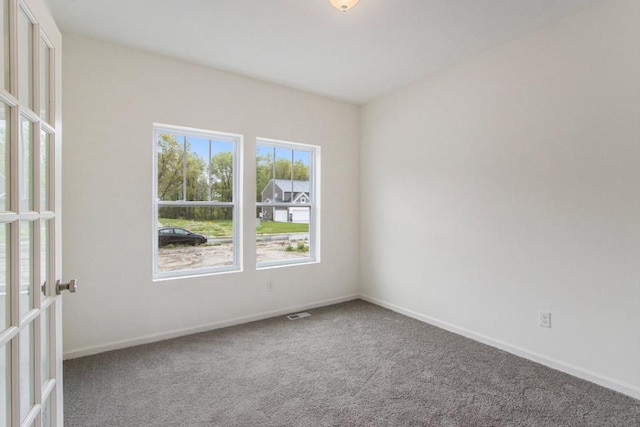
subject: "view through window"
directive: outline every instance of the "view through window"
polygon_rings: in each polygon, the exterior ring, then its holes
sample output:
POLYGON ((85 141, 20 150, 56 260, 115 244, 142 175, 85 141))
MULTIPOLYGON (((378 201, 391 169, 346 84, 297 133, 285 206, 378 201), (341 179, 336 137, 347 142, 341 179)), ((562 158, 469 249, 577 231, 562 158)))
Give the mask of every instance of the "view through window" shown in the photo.
POLYGON ((239 136, 204 131, 159 126, 155 127, 156 158, 155 237, 155 277, 166 277, 189 274, 233 270, 238 268, 238 221, 239 215, 237 190, 239 136))
POLYGON ((258 266, 278 265, 311 261, 317 259, 317 244, 315 232, 317 214, 316 210, 315 175, 316 169, 314 163, 319 148, 307 145, 259 139, 257 145, 256 160, 256 257, 258 266))

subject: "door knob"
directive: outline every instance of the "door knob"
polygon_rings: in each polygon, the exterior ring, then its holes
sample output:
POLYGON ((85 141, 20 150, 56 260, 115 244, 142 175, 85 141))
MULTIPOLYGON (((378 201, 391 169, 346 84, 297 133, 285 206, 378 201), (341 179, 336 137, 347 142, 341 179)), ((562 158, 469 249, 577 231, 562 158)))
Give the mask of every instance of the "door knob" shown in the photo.
POLYGON ((59 295, 65 290, 71 292, 69 293, 73 293, 77 292, 77 279, 73 279, 68 282, 63 284, 59 279, 56 283, 56 294, 59 295))

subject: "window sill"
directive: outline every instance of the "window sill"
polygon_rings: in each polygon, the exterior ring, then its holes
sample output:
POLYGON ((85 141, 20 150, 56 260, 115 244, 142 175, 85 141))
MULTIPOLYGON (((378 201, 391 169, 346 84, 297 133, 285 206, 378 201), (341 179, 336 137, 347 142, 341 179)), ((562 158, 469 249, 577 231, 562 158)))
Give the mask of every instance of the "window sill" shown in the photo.
POLYGON ((256 270, 260 271, 261 270, 266 270, 286 267, 303 266, 308 265, 319 264, 320 262, 319 260, 311 259, 304 259, 297 261, 275 262, 265 263, 261 263, 256 265, 256 270))
POLYGON ((176 274, 162 275, 158 275, 153 277, 153 282, 167 282, 182 279, 194 279, 206 277, 224 275, 229 274, 242 273, 243 269, 235 266, 227 269, 213 270, 200 270, 202 271, 195 270, 191 272, 176 272, 176 274))

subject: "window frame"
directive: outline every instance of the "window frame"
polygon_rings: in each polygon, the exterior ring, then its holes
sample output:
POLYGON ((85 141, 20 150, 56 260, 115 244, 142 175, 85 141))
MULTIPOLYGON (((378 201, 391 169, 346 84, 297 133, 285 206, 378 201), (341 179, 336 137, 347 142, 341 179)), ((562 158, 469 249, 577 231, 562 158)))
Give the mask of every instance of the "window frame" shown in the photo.
POLYGON ((164 124, 153 123, 153 144, 152 201, 153 209, 152 232, 152 264, 153 280, 157 281, 210 275, 223 273, 242 272, 242 192, 243 172, 242 168, 243 136, 237 134, 164 124), (186 200, 172 201, 158 201, 158 153, 157 142, 160 134, 223 140, 233 143, 233 179, 232 202, 208 201, 190 201, 186 200), (232 208, 232 217, 233 261, 232 265, 163 272, 158 271, 158 212, 160 206, 177 207, 211 207, 232 208))
MULTIPOLYGON (((276 148, 290 149, 296 151, 305 151, 310 153, 309 168, 309 195, 307 203, 280 202, 274 203, 261 202, 255 201, 255 210, 264 207, 309 207, 309 256, 305 258, 264 262, 258 262, 256 258, 256 269, 258 270, 299 265, 304 264, 320 263, 320 250, 321 246, 320 241, 320 181, 320 170, 321 146, 304 143, 280 140, 261 137, 256 138, 256 139, 256 155, 258 146, 264 146, 276 148)), ((254 230, 254 242, 257 243, 258 234, 254 230)), ((255 169, 258 164, 254 164, 255 169)))

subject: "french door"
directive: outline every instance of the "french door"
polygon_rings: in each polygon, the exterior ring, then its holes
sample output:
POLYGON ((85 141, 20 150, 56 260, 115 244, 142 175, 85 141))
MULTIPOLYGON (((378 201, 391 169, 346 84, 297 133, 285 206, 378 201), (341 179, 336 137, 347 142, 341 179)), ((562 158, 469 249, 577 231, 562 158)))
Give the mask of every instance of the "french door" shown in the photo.
POLYGON ((61 300, 56 295, 56 279, 60 277, 60 107, 61 35, 42 0, 0 0, 0 384, 0 426, 62 426, 61 300))

